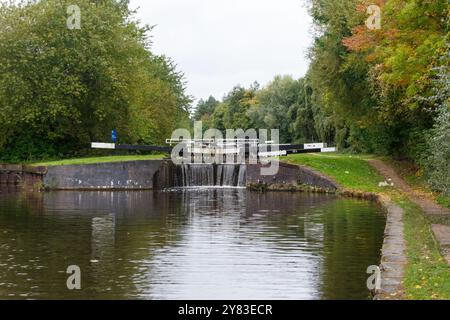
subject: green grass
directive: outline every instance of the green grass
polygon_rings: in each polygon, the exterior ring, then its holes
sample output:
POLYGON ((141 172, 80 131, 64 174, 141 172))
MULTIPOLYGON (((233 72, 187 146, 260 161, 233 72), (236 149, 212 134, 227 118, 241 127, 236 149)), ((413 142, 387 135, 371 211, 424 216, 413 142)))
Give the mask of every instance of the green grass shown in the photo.
POLYGON ((441 299, 450 299, 450 269, 447 263, 440 254, 438 245, 435 240, 429 222, 426 217, 418 206, 403 197, 394 200, 404 209, 404 225, 405 239, 407 243, 407 252, 408 262, 405 271, 404 285, 407 298, 416 300, 441 299))
POLYGON ((35 163, 31 163, 30 165, 37 166, 50 166, 73 165, 91 164, 100 163, 118 162, 127 161, 150 160, 162 159, 165 155, 121 155, 119 156, 113 156, 93 157, 81 158, 67 159, 52 161, 35 163))
POLYGON ((343 187, 350 190, 368 192, 381 192, 386 191, 386 188, 382 188, 377 185, 385 180, 366 160, 370 159, 371 157, 367 155, 357 156, 344 154, 332 153, 330 154, 303 154, 291 155, 284 159, 283 161, 295 164, 305 165, 325 174, 333 179, 343 187))
POLYGON ((436 196, 436 201, 442 206, 448 208, 450 208, 450 198, 449 196, 445 196, 441 194, 436 196))

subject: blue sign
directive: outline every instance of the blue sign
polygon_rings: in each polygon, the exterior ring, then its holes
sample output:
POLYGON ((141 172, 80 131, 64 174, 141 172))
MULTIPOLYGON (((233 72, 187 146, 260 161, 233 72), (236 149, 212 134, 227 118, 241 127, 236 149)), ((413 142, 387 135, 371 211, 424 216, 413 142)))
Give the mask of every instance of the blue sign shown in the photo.
POLYGON ((111 133, 111 138, 113 143, 116 143, 117 139, 117 132, 114 128, 111 133))

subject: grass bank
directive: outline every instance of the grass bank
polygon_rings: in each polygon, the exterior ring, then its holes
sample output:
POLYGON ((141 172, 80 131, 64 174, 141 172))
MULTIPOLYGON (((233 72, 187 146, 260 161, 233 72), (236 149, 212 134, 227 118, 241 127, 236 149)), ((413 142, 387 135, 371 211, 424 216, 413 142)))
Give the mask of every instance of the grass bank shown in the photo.
MULTIPOLYGON (((420 207, 410 201, 404 194, 392 187, 379 187, 379 183, 386 180, 366 161, 374 157, 367 155, 359 156, 334 153, 330 154, 307 154, 291 155, 283 159, 284 162, 308 166, 332 178, 344 188, 354 191, 370 192, 389 197, 404 210, 404 235, 407 245, 406 253, 408 262, 405 268, 404 286, 406 299, 450 299, 450 269, 440 253, 438 244, 431 229, 430 221, 420 207)), ((411 176, 406 181, 414 186, 424 185, 423 180, 416 176, 411 176)), ((410 169, 402 167, 400 163, 394 163, 397 172, 410 173, 410 169)))
POLYGON ((81 158, 67 159, 51 161, 47 161, 34 163, 30 163, 30 165, 37 166, 50 166, 73 165, 91 164, 100 163, 106 163, 127 161, 150 160, 156 160, 163 159, 164 155, 159 154, 157 155, 123 155, 113 156, 91 157, 81 158))
POLYGON ((372 157, 366 155, 360 156, 332 153, 329 154, 301 154, 291 155, 283 159, 283 161, 294 164, 303 165, 307 166, 327 175, 332 178, 343 187, 349 190, 354 191, 370 192, 377 193, 385 191, 384 188, 379 187, 379 183, 384 181, 384 178, 366 161, 372 157))

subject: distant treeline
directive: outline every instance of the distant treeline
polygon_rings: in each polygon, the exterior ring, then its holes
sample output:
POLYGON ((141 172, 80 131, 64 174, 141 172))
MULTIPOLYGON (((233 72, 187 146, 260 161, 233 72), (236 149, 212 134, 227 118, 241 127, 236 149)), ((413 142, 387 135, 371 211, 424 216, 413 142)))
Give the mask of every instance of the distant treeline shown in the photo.
POLYGON ((151 50, 151 28, 141 26, 133 20, 133 14, 128 7, 128 1, 105 0, 101 1, 77 0, 43 0, 16 4, 6 3, 0 4, 0 161, 20 161, 45 158, 57 158, 84 154, 92 141, 110 141, 112 128, 118 130, 120 142, 159 144, 176 128, 189 126, 189 107, 192 101, 185 93, 183 75, 176 70, 174 64, 169 58, 153 54, 151 50), (75 11, 68 11, 68 7, 75 4, 80 8, 80 28, 70 28, 70 17, 75 11))
POLYGON ((203 129, 214 128, 223 131, 227 129, 280 129, 280 141, 287 143, 317 141, 318 137, 324 141, 333 142, 332 136, 316 127, 313 119, 317 110, 311 102, 311 88, 304 79, 296 80, 289 76, 277 76, 270 84, 262 88, 256 82, 249 88, 238 86, 234 87, 220 102, 211 96, 206 100, 199 100, 193 119, 203 122, 203 129))
POLYGON ((336 144, 342 150, 390 155, 412 159, 425 170, 433 187, 449 195, 450 191, 450 175, 449 42, 448 29, 449 13, 447 0, 422 1, 412 0, 381 0, 375 1, 353 0, 316 0, 307 2, 315 27, 315 42, 309 53, 311 64, 306 76, 297 80, 287 76, 277 78, 261 89, 257 83, 249 88, 235 87, 219 102, 212 97, 199 102, 194 116, 195 120, 203 120, 207 127, 223 128, 279 128, 282 142, 322 141, 336 144), (368 6, 376 3, 381 10, 380 29, 370 29, 365 24, 368 6))

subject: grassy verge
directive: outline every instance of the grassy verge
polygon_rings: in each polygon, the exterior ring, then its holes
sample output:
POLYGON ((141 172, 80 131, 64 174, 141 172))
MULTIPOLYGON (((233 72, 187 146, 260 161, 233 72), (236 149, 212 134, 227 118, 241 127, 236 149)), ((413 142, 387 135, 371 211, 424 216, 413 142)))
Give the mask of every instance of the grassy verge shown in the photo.
POLYGON ((405 239, 407 243, 407 253, 408 263, 405 270, 404 288, 408 299, 420 300, 427 299, 450 299, 450 270, 446 262, 440 254, 439 250, 431 229, 429 221, 418 206, 403 197, 394 199, 404 210, 404 226, 405 239))
POLYGON ((81 158, 67 159, 52 161, 35 163, 31 163, 30 165, 37 166, 49 166, 72 165, 90 164, 99 163, 117 162, 126 161, 149 160, 163 159, 164 155, 122 155, 120 156, 113 156, 93 157, 81 158))
POLYGON ((441 195, 437 195, 436 197, 436 201, 442 206, 448 208, 450 208, 450 197, 448 196, 441 195))
POLYGON ((385 191, 385 189, 378 186, 380 182, 386 180, 365 160, 370 159, 370 156, 360 156, 333 153, 329 154, 303 154, 291 155, 282 160, 293 164, 305 165, 325 174, 332 178, 344 188, 355 191, 372 192, 376 193, 385 191))

